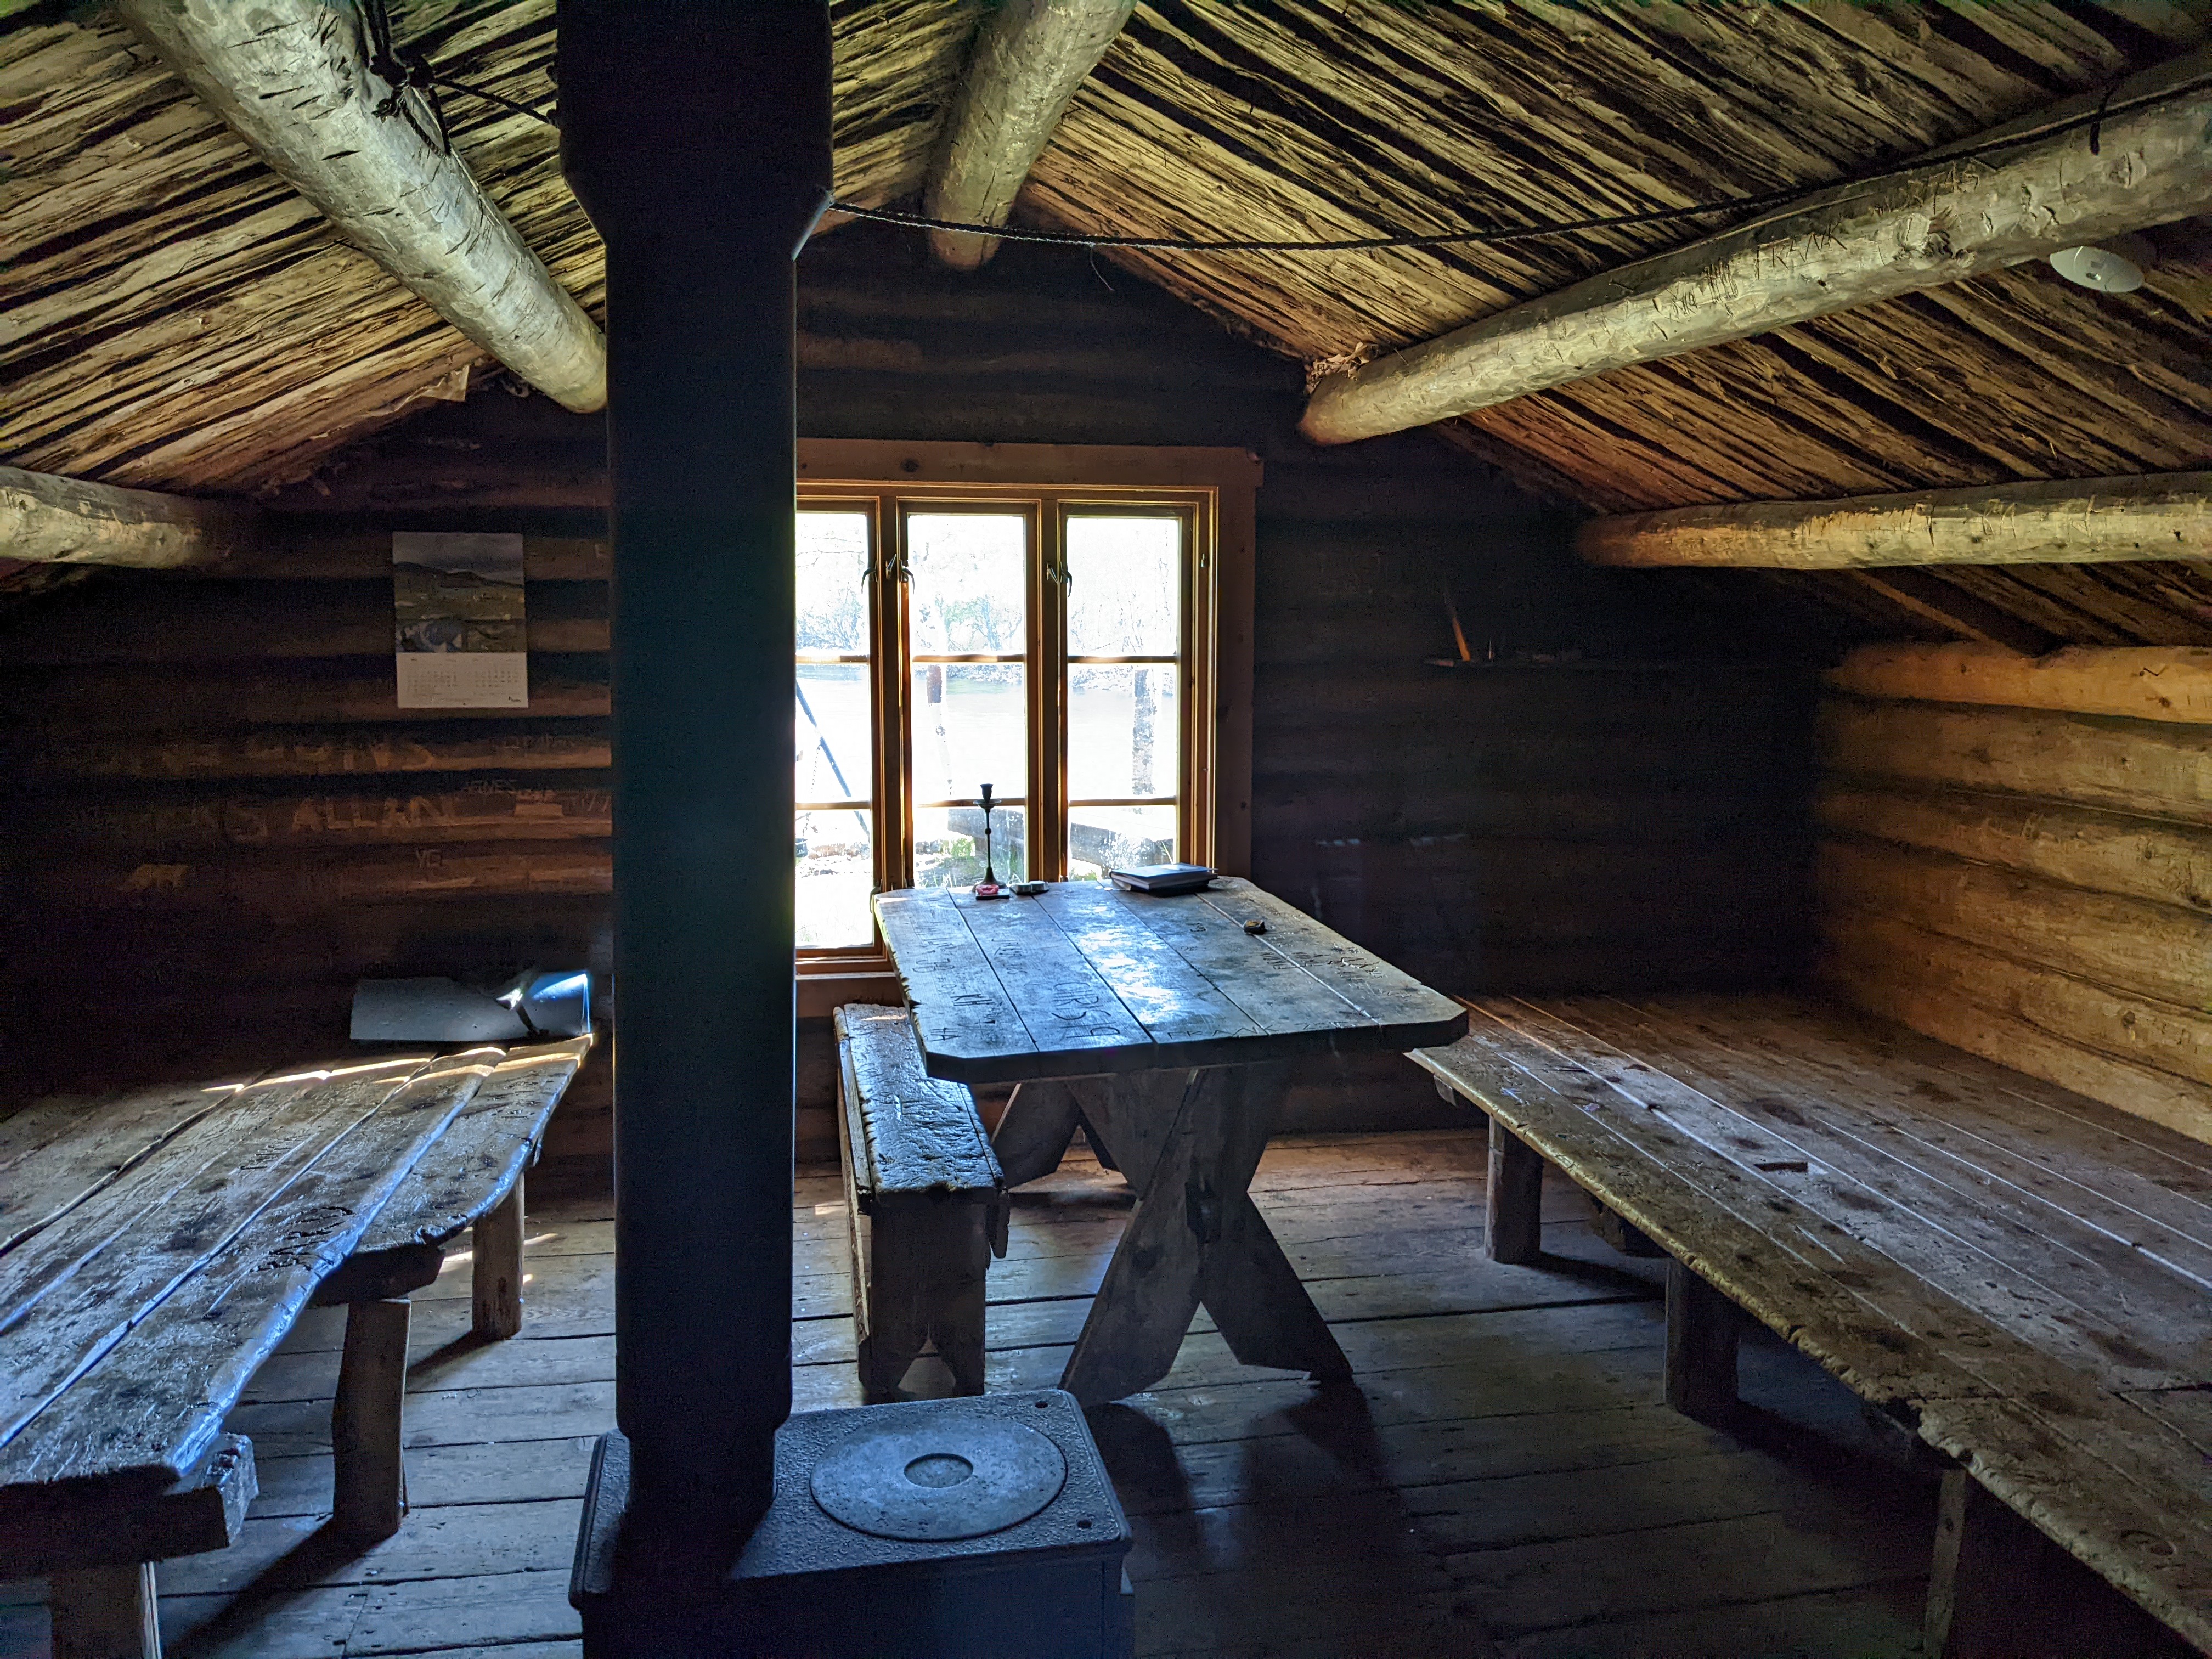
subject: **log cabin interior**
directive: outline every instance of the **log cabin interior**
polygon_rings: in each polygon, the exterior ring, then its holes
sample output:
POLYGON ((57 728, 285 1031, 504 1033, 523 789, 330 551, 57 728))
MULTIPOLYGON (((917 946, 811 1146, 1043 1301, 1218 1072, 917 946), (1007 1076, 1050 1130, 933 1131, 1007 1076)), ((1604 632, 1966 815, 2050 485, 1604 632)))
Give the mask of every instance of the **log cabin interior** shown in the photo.
POLYGON ((0 0, 0 1653, 78 1658, 392 1655, 2070 1656, 2212 1653, 2212 7, 2196 0, 0 0), (483 1022, 355 1042, 376 986, 448 979, 483 1022), (1197 896, 1128 891, 1105 872, 1187 861, 1221 878, 1197 896))

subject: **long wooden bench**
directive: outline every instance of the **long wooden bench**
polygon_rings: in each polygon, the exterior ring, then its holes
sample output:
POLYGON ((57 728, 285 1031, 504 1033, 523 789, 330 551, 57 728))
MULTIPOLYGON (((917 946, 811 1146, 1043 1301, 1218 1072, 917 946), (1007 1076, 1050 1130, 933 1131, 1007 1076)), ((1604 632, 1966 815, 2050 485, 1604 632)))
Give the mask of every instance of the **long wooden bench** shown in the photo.
POLYGON ((1479 1000, 1467 1038, 1412 1057, 1491 1118, 1491 1251, 1505 1261, 1534 1259, 1541 1164, 1552 1164, 1668 1253, 1668 1397, 1696 1413, 1725 1413, 1735 1399, 1735 1309, 1757 1316, 1940 1455, 1945 1471, 1928 1613, 1927 1650, 1946 1656, 2113 1656, 2185 1650, 2171 1637, 2073 1568, 2050 1540, 2203 1652, 2212 1647, 2212 1147, 1910 1033, 1827 1005, 1782 997, 1479 1000))
MULTIPOLYGON (((103 1101, 47 1103, 0 1121, 0 1578, 46 1577, 57 1655, 158 1656, 153 1562, 228 1546, 256 1491, 251 1443, 221 1428, 246 1382, 311 1302, 344 1300, 381 1311, 350 1324, 333 1425, 343 1527, 362 1537, 388 1534, 404 1489, 397 1456, 405 1360, 404 1291, 435 1276, 441 1241, 500 1213, 589 1039, 527 1049, 422 1053, 282 1071, 246 1081, 143 1091, 103 1101)), ((503 1267, 511 1296, 520 1270, 511 1251, 503 1267)))
POLYGON ((841 1062, 840 1145, 850 1220, 859 1377, 868 1398, 886 1399, 924 1348, 933 1345, 964 1395, 984 1393, 985 1278, 990 1256, 1005 1255, 1008 1214, 1002 1175, 969 1088, 927 1076, 909 1014, 902 1007, 851 1005, 833 1017, 841 1062))

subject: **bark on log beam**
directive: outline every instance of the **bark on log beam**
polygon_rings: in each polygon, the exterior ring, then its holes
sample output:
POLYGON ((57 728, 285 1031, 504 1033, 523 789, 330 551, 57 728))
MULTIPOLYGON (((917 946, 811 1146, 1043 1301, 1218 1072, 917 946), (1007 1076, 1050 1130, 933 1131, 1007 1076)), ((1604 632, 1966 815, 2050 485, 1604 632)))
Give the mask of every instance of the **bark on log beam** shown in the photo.
POLYGON ((2209 1031, 2188 1011, 2147 1000, 1922 929, 1888 913, 1852 908, 1839 900, 1825 916, 1821 977, 1856 1005, 1935 1038, 2202 1139, 2212 1139, 2212 1088, 2185 1068, 2199 1066, 2209 1031))
POLYGON ((403 93, 408 109, 387 118, 375 112, 391 89, 368 70, 360 21, 353 8, 321 0, 260 0, 247 7, 226 0, 118 0, 118 13, 160 57, 270 167, 321 210, 338 232, 515 374, 571 410, 588 412, 605 404, 605 352, 600 331, 483 191, 462 159, 425 137, 434 119, 415 91, 403 93))
POLYGON ((1825 678, 1829 686, 1862 696, 2014 707, 2195 724, 2212 724, 2212 647, 2073 647, 2029 659, 2013 652, 1975 645, 1875 644, 1857 648, 1825 678))
POLYGON ((2212 959, 2212 917, 2161 904, 2102 894, 1885 843, 1830 839, 1819 843, 1815 864, 1817 893, 1823 905, 1849 904, 1884 915, 1911 916, 1916 924, 1975 946, 2044 965, 2097 985, 2185 1009, 2204 1009, 2204 964, 2212 959))
MULTIPOLYGON (((926 188, 927 212, 934 218, 1003 226, 1030 169, 1045 148, 1079 87, 1112 43, 1134 9, 1134 0, 1006 0, 980 29, 926 188)), ((931 246, 942 263, 970 270, 986 264, 999 246, 997 238, 933 230, 931 246)))
POLYGON ((0 466, 0 557, 27 561, 109 565, 148 568, 219 565, 257 545, 257 514, 250 508, 78 480, 0 466))
POLYGON ((2126 80, 2108 94, 2073 100, 1966 142, 1971 144, 2040 131, 2051 123, 2106 111, 2094 151, 2086 130, 2077 127, 1990 155, 1949 159, 1938 149, 1907 174, 1825 188, 1717 234, 1597 276, 1322 381, 1310 399, 1300 428, 1315 442, 1341 443, 1430 423, 1629 365, 1662 359, 2021 263, 2051 252, 2212 210, 2212 170, 2204 166, 2203 132, 2212 115, 2212 88, 2185 87, 2212 69, 2212 50, 2202 49, 2126 80))
POLYGON ((2187 726, 2127 725, 2053 712, 1828 699, 1817 713, 1817 742, 1822 764, 1831 773, 1914 785, 2019 795, 2185 823, 2212 824, 2212 732, 2187 726))
POLYGON ((1598 518, 1582 525, 1577 550, 1586 561, 1604 566, 1809 569, 1959 564, 2070 563, 2212 558, 2212 471, 1890 494, 1822 501, 1759 501, 1598 518))
MULTIPOLYGON (((1912 791, 1831 780, 1821 787, 1815 803, 1818 823, 1832 830, 1950 855, 2094 891, 2141 899, 2212 915, 2212 828, 1966 791, 1912 791)), ((598 833, 579 815, 577 834, 598 833)), ((94 837, 87 825, 78 837, 88 842, 94 837)), ((437 810, 426 801, 423 817, 437 810)), ((303 817, 315 810, 312 797, 303 817)))

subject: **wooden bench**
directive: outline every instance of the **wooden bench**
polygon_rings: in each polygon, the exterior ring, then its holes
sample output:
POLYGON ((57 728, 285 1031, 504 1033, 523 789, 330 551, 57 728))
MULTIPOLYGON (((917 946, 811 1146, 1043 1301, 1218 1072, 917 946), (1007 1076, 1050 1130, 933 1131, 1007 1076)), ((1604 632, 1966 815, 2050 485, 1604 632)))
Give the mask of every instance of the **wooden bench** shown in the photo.
POLYGON ((410 1294, 439 1278, 449 1241, 470 1231, 473 1335, 483 1341, 506 1340, 522 1328, 526 1170, 537 1161, 549 1121, 591 1046, 589 1036, 511 1050, 376 1215, 346 1262, 317 1289, 315 1305, 347 1305, 347 1328, 333 1411, 334 1523, 354 1541, 368 1544, 396 1533, 406 1511, 403 1445, 404 1386, 411 1318, 410 1294))
MULTIPOLYGON (((48 1103, 0 1121, 0 1578, 46 1577, 56 1654, 92 1659, 159 1655, 153 1562, 229 1545, 256 1491, 251 1443, 221 1428, 246 1382, 313 1300, 350 1300, 388 1311, 350 1322, 333 1428, 340 1493, 376 1493, 396 1485, 405 1320, 388 1314, 394 1291, 423 1284, 424 1250, 514 1192, 530 1147, 501 1150, 520 1122, 535 1139, 589 1040, 532 1049, 478 1048, 445 1056, 420 1053, 274 1073, 243 1082, 142 1091, 104 1101, 48 1103)), ((338 1523, 367 1536, 388 1534, 365 1498, 338 1523)))
POLYGON ((1738 1308, 1785 1337, 1936 1453, 1945 1471, 1928 1608, 1927 1650, 1953 1658, 2182 1652, 2181 1644, 2065 1559, 2070 1554, 2202 1651, 2212 1646, 2212 1147, 1874 1019, 1805 1000, 1764 997, 1479 1000, 1467 1038, 1412 1057, 1491 1118, 1489 1250, 1500 1261, 1529 1261, 1540 1249, 1535 1195, 1547 1161, 1668 1254, 1667 1397, 1695 1414, 1723 1415, 1734 1407, 1738 1308))
POLYGON ((835 1014, 841 1069, 840 1145, 850 1221, 859 1374, 865 1395, 878 1400, 894 1393, 912 1361, 931 1344, 950 1368, 961 1394, 984 1392, 985 1279, 989 1258, 1005 1254, 1007 1207, 1002 1174, 967 1087, 927 1077, 911 1022, 904 1008, 852 1005, 835 1014))

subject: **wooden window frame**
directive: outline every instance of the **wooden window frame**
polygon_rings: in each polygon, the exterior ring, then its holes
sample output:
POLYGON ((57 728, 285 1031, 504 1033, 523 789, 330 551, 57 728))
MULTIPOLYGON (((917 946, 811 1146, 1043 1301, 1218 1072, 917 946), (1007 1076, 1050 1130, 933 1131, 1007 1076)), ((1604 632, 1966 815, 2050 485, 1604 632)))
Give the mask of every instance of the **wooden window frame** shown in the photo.
MULTIPOLYGON (((1049 879, 1066 874, 1066 702, 1064 527, 1072 511, 1170 511, 1186 519, 1188 540, 1178 688, 1178 841, 1183 857, 1240 875, 1249 870, 1255 506, 1262 467, 1255 454, 1232 448, 801 440, 798 449, 800 506, 843 502, 871 514, 871 653, 908 656, 906 607, 899 599, 906 512, 914 507, 1033 513, 1027 599, 1028 661, 1050 671, 1029 673, 1028 841, 1031 872, 1049 879)), ((873 674, 873 822, 878 886, 910 868, 913 838, 907 708, 910 676, 873 674)), ((847 1001, 899 1001, 902 992, 880 945, 810 949, 795 958, 799 1015, 821 1018, 847 1001)))

